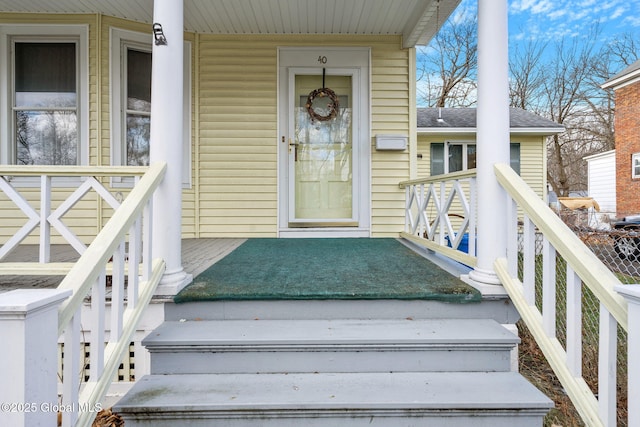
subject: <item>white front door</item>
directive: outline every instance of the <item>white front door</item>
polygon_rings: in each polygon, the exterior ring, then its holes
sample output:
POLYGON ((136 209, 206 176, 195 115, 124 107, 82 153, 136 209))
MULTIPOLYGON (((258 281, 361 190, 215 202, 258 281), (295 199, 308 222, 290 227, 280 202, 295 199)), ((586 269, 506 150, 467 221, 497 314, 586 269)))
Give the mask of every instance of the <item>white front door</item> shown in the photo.
POLYGON ((304 51, 286 50, 280 52, 280 116, 279 185, 280 235, 286 236, 319 235, 348 235, 369 236, 369 172, 370 144, 368 110, 368 65, 365 70, 359 66, 344 67, 347 56, 345 51, 324 50, 305 49, 304 51), (305 67, 300 63, 313 58, 315 63, 305 67))

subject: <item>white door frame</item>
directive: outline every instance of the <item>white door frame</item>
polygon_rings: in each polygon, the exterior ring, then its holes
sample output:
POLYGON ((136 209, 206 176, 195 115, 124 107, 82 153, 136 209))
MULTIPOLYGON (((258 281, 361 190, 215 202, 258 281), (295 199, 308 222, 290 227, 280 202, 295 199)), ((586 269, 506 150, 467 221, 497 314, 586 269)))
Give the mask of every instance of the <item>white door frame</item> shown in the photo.
POLYGON ((371 227, 371 134, 370 91, 370 48, 312 47, 280 47, 278 51, 278 204, 278 237, 370 237, 371 227), (355 71, 353 75, 358 75, 358 87, 354 89, 354 115, 353 119, 354 133, 353 179, 354 191, 354 209, 358 225, 353 227, 325 227, 309 228, 289 227, 289 188, 290 184, 289 169, 289 134, 292 119, 289 107, 290 99, 290 76, 292 72, 299 74, 322 72, 323 68, 340 73, 346 69, 355 71))

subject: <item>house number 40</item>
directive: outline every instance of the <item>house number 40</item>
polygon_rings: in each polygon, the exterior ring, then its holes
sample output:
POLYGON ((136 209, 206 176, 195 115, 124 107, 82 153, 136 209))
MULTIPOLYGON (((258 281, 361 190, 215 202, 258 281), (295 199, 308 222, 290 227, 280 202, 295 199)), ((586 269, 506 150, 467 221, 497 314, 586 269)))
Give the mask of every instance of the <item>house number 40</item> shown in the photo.
POLYGON ((317 61, 322 64, 326 64, 328 60, 326 56, 322 56, 322 55, 318 57, 317 61))

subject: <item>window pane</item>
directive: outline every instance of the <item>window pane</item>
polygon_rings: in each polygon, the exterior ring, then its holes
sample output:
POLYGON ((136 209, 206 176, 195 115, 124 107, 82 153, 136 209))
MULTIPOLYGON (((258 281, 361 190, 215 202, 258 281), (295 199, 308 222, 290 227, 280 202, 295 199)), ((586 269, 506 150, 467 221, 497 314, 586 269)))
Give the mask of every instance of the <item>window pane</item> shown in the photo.
POLYGON ((149 112, 151 111, 151 53, 129 49, 127 51, 127 109, 131 110, 149 112))
POLYGON ((76 107, 76 43, 31 43, 21 42, 15 44, 15 80, 16 106, 36 108, 76 107))
POLYGON ((430 146, 431 150, 430 157, 431 166, 430 173, 432 175, 439 175, 445 173, 444 164, 444 143, 432 143, 430 146))
POLYGON ((476 168, 476 145, 474 144, 468 144, 467 147, 467 169, 472 169, 476 168))
POLYGON ((150 116, 127 114, 127 128, 126 132, 127 146, 127 155, 126 164, 129 166, 145 166, 149 164, 149 152, 150 130, 150 116))
POLYGON ((449 150, 449 168, 448 172, 451 173, 461 171, 463 166, 462 161, 462 145, 458 144, 450 144, 448 148, 449 150))
POLYGON ((77 118, 75 112, 31 111, 17 111, 16 116, 16 150, 17 164, 28 165, 77 165, 77 118))
POLYGON ((510 146, 510 164, 513 170, 518 174, 520 174, 520 143, 511 143, 510 146))

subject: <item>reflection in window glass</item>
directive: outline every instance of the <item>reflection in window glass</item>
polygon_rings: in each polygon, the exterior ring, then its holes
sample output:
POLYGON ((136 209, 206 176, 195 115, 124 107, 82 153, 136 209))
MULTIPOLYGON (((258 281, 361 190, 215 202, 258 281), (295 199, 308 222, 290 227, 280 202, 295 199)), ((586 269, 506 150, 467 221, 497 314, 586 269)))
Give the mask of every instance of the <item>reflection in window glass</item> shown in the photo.
POLYGON ((472 169, 476 168, 476 145, 474 144, 468 144, 467 147, 467 164, 465 169, 472 169))
POLYGON ((448 148, 449 148, 449 159, 448 172, 451 173, 461 171, 463 170, 462 150, 463 146, 460 144, 450 144, 448 148))
MULTIPOLYGON (((450 142, 446 143, 436 142, 430 143, 430 172, 431 176, 477 168, 477 148, 475 143, 454 143, 450 142), (466 156, 462 157, 465 152, 466 156)), ((510 164, 516 173, 520 174, 520 143, 510 143, 510 164)), ((638 173, 640 173, 640 164, 638 162, 638 173)), ((640 162, 640 153, 638 158, 640 162)))
POLYGON ((15 42, 14 47, 14 93, 15 149, 16 163, 27 165, 75 165, 78 161, 77 88, 77 78, 76 43, 15 42))
POLYGON ((130 166, 145 166, 149 164, 151 93, 151 52, 127 48, 127 63, 126 102, 127 106, 126 115, 126 164, 130 166))

